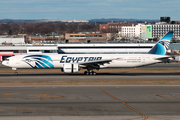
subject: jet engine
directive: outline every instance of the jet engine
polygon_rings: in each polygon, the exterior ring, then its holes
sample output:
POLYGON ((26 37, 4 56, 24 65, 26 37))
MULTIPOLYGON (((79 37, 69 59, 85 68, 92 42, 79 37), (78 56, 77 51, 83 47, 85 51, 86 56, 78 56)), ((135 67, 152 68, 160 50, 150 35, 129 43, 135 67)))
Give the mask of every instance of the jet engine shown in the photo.
POLYGON ((67 64, 63 64, 63 72, 66 73, 78 73, 79 69, 79 65, 78 64, 70 63, 65 63, 67 64))

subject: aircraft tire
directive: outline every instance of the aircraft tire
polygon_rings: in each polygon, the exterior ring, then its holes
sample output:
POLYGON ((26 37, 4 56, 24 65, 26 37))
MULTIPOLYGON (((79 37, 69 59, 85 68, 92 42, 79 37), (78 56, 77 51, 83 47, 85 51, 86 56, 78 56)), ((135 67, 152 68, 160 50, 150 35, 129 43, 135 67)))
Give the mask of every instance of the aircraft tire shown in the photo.
POLYGON ((92 71, 92 72, 85 71, 84 74, 85 75, 96 75, 96 72, 92 71))
POLYGON ((90 72, 86 71, 83 73, 86 75, 90 75, 90 72))
POLYGON ((92 75, 96 75, 96 72, 92 71, 92 75))
POLYGON ((87 75, 87 71, 86 72, 85 70, 84 75, 87 75))
POLYGON ((16 73, 15 71, 14 75, 18 75, 17 71, 16 73))

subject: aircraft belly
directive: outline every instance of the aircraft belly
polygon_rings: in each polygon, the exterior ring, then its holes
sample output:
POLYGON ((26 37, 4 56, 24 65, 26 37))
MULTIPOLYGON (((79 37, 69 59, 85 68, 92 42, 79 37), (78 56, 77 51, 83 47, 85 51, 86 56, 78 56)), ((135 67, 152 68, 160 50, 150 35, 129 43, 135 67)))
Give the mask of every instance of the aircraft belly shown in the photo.
POLYGON ((142 66, 147 64, 151 64, 147 62, 145 63, 140 62, 136 61, 117 61, 112 63, 111 63, 107 65, 107 67, 114 68, 120 68, 133 67, 142 66))
POLYGON ((108 67, 112 68, 110 67, 114 68, 118 68, 129 67, 133 67, 137 65, 134 63, 127 63, 127 61, 117 61, 115 62, 114 62, 108 65, 108 67))
POLYGON ((53 61, 54 67, 55 68, 63 68, 63 63, 62 65, 59 61, 55 61, 54 63, 53 61))

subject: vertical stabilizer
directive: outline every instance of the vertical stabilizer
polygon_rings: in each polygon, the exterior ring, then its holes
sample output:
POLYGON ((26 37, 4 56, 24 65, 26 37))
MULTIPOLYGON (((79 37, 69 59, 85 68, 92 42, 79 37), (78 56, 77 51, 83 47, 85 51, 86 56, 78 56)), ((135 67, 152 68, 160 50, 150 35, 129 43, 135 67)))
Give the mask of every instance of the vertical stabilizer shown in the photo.
POLYGON ((168 49, 171 39, 173 35, 173 31, 169 31, 163 38, 158 41, 160 42, 156 42, 158 43, 147 53, 150 54, 165 55, 166 54, 166 50, 168 49))

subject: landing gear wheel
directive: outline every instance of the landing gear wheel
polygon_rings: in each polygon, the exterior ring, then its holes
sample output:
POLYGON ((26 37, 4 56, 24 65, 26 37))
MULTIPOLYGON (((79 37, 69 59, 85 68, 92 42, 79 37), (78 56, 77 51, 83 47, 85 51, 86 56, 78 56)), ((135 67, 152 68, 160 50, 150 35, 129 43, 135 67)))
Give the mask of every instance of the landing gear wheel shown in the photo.
POLYGON ((87 75, 87 71, 86 72, 85 70, 84 75, 87 75))
POLYGON ((92 75, 96 75, 96 72, 92 71, 92 75))
POLYGON ((86 75, 90 75, 90 72, 87 72, 86 75))
POLYGON ((17 71, 16 73, 15 71, 14 75, 18 75, 17 71))
POLYGON ((91 72, 89 72, 89 75, 93 75, 93 73, 91 72))
POLYGON ((85 70, 84 75, 90 75, 90 74, 87 70, 86 72, 85 70))

